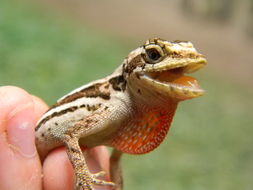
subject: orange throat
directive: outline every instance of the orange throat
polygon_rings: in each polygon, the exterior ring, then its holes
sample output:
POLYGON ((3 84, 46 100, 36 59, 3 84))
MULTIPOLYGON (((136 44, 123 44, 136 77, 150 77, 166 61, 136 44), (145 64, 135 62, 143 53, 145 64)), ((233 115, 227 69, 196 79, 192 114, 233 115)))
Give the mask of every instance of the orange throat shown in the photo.
POLYGON ((147 153, 159 146, 164 139, 170 127, 171 122, 173 118, 177 105, 176 103, 172 105, 171 104, 170 108, 166 109, 157 108, 142 110, 141 114, 134 115, 135 118, 131 119, 124 125, 119 129, 114 137, 111 142, 111 146, 125 153, 134 154, 142 154, 147 153))

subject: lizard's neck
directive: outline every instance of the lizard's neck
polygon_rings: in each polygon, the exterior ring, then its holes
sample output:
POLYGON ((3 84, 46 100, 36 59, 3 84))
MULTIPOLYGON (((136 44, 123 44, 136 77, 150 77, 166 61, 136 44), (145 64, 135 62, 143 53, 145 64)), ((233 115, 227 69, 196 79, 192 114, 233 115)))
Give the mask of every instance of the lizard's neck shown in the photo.
POLYGON ((171 122, 173 118, 177 105, 177 103, 173 102, 167 106, 170 106, 165 108, 157 107, 147 107, 143 106, 138 108, 136 112, 132 116, 132 118, 123 125, 117 132, 110 144, 117 149, 125 153, 136 154, 142 154, 147 153, 158 147, 165 137, 170 127, 171 122))

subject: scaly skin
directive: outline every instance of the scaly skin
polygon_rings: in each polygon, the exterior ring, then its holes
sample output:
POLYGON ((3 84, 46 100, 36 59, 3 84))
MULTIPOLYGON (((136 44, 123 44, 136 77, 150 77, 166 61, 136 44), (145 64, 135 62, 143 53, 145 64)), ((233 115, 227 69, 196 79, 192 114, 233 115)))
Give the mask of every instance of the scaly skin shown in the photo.
POLYGON ((59 146, 65 145, 70 160, 75 171, 76 180, 75 189, 92 190, 94 184, 99 185, 109 185, 114 186, 118 190, 122 189, 122 181, 120 163, 119 165, 121 153, 142 154, 152 151, 162 142, 166 135, 175 112, 178 102, 203 95, 204 91, 199 86, 195 79, 183 74, 193 72, 201 68, 207 63, 205 58, 200 54, 196 50, 190 42, 183 42, 179 41, 171 42, 159 39, 153 39, 147 41, 144 45, 131 52, 125 59, 123 63, 110 75, 104 78, 90 83, 75 90, 63 97, 45 113, 38 123, 36 130, 36 142, 38 150, 42 159, 47 155, 49 151, 59 146), (104 173, 91 174, 88 169, 79 144, 88 148, 100 145, 107 145, 115 148, 111 158, 111 178, 113 182, 107 182, 96 178, 104 173))

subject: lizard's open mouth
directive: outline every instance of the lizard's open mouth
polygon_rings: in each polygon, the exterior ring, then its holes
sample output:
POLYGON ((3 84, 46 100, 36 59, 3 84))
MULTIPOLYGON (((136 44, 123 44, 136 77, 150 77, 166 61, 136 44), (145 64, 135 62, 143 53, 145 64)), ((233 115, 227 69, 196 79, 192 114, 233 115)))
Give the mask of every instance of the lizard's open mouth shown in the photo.
POLYGON ((152 83, 153 86, 161 91, 168 93, 170 97, 180 100, 182 100, 194 98, 200 96, 204 94, 204 91, 200 86, 195 78, 188 76, 186 76, 183 74, 193 72, 204 66, 206 64, 206 60, 204 58, 201 62, 186 64, 179 67, 162 69, 155 69, 155 67, 150 71, 146 71, 144 75, 143 74, 143 79, 150 84, 152 83))

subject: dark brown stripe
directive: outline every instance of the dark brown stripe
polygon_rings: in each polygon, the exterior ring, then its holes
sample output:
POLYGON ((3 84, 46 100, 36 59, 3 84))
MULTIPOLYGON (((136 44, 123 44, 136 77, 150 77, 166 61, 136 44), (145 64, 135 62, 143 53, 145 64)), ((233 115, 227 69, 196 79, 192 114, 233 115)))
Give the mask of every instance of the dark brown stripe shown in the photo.
POLYGON ((108 100, 110 99, 110 93, 108 89, 104 92, 100 91, 99 87, 100 88, 103 85, 108 85, 108 82, 104 83, 97 83, 91 86, 85 88, 77 92, 66 97, 60 101, 51 106, 49 110, 48 111, 54 108, 64 104, 72 102, 80 98, 87 97, 93 98, 99 97, 103 99, 108 100))
POLYGON ((123 67, 124 72, 128 73, 128 74, 132 73, 135 68, 139 66, 142 67, 145 63, 143 61, 143 56, 144 55, 140 54, 136 56, 129 62, 123 67))
POLYGON ((68 112, 73 112, 78 109, 78 106, 74 106, 60 111, 59 112, 55 112, 48 116, 42 120, 41 121, 36 127, 35 130, 36 132, 40 127, 40 126, 46 122, 47 121, 54 117, 58 117, 68 112))
MULTIPOLYGON (((63 110, 58 112, 55 112, 48 116, 42 120, 41 121, 37 126, 35 129, 36 132, 41 126, 41 125, 45 123, 49 120, 54 117, 58 117, 69 112, 73 112, 77 110, 79 108, 85 108, 83 107, 87 108, 88 111, 95 111, 99 108, 100 108, 102 104, 99 103, 99 104, 90 105, 86 104, 78 106, 74 106, 63 110)), ((56 125, 58 125, 57 121, 55 124, 56 125)))
POLYGON ((112 86, 113 89, 117 91, 124 91, 126 88, 126 81, 122 75, 118 76, 115 77, 110 79, 109 82, 112 86))
MULTIPOLYGON (((105 91, 104 92, 100 90, 100 87, 105 86, 109 84, 110 83, 107 82, 103 83, 97 83, 88 87, 85 88, 77 92, 66 97, 60 101, 51 106, 47 112, 50 110, 51 110, 56 107, 72 102, 80 98, 87 97, 93 98, 99 97, 103 99, 108 100, 110 99, 110 94, 109 89, 105 89, 105 91)), ((43 119, 38 125, 35 129, 36 130, 38 130, 43 123, 44 123, 53 117, 58 116, 64 114, 68 112, 74 111, 79 107, 73 106, 75 107, 68 108, 59 112, 56 112, 49 116, 43 119)), ((85 107, 85 105, 81 105, 80 107, 85 107)), ((94 111, 93 107, 90 110, 94 111)))

